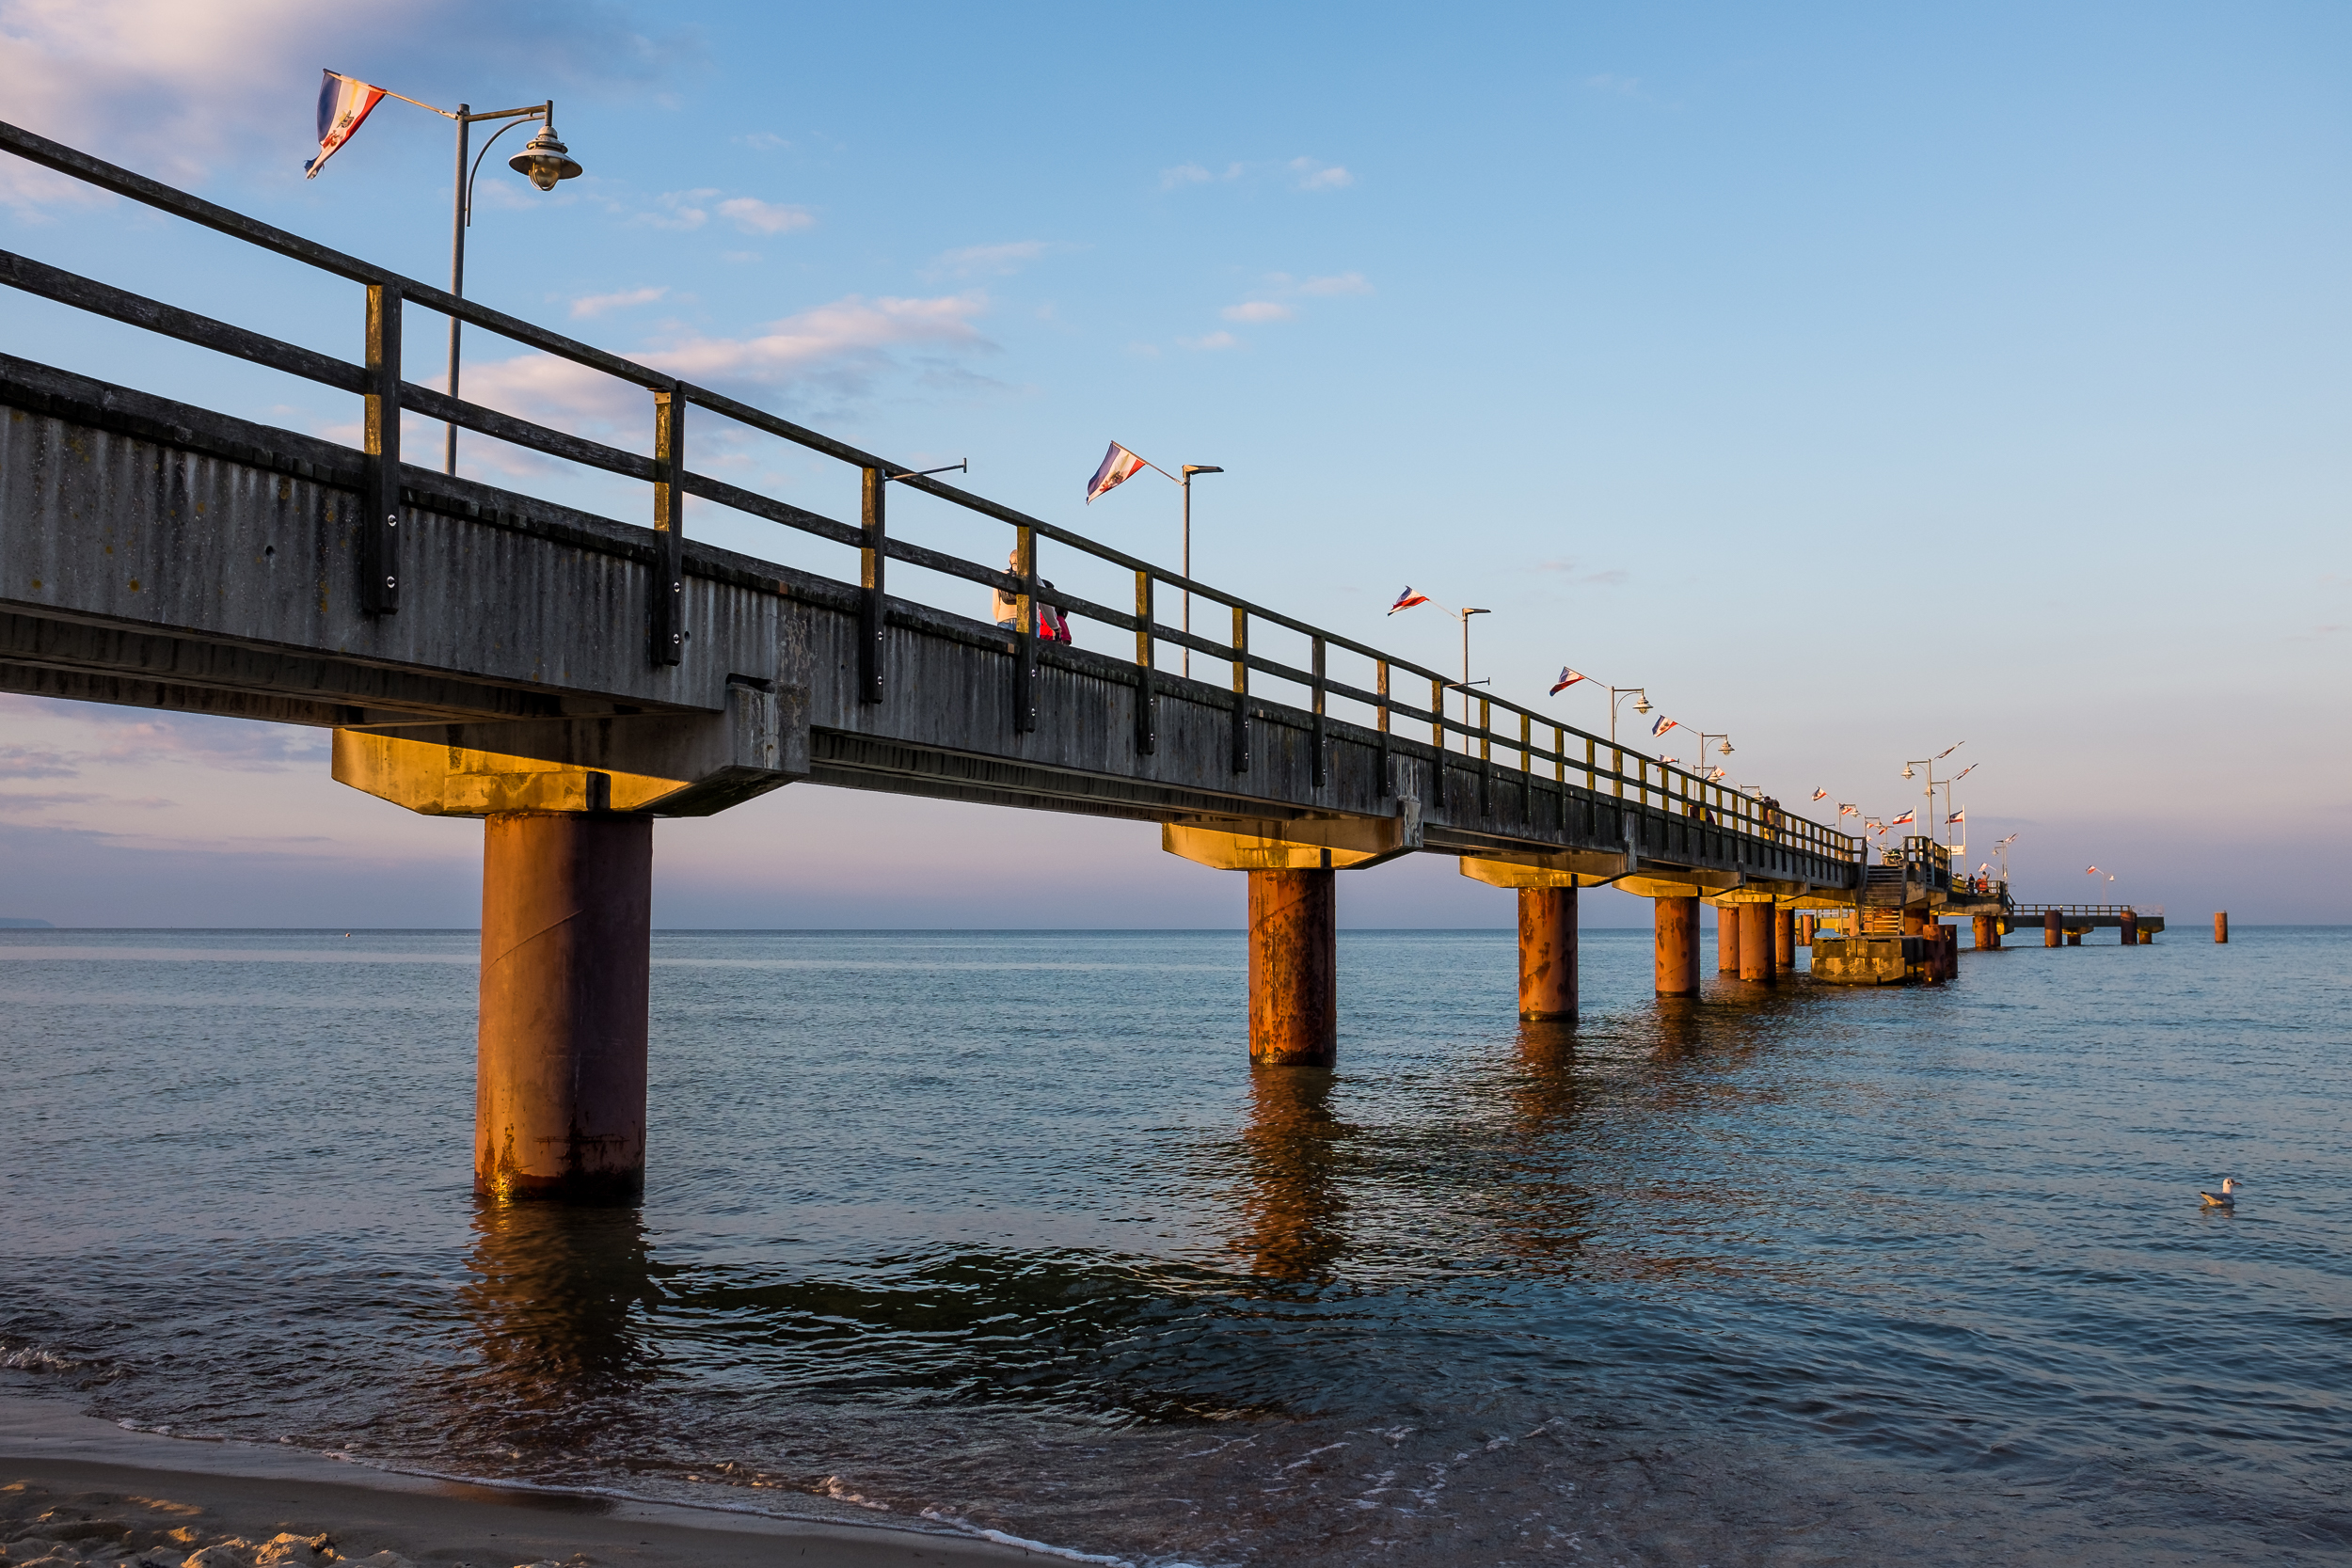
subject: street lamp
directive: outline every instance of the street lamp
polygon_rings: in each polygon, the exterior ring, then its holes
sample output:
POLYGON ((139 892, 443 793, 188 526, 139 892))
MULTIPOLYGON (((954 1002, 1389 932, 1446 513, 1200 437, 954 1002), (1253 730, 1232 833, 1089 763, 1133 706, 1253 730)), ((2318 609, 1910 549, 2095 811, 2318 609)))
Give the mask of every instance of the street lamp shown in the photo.
MULTIPOLYGON (((1188 580, 1191 577, 1189 546, 1190 528, 1190 490, 1192 476, 1201 473, 1220 473, 1224 471, 1220 467, 1187 464, 1181 466, 1182 477, 1180 483, 1183 495, 1182 561, 1181 572, 1188 580)), ((1182 629, 1189 637, 1189 593, 1188 588, 1182 595, 1182 629)), ((1190 647, 1186 644, 1182 651, 1182 673, 1188 678, 1190 647)))
POLYGON ((1635 705, 1636 713, 1645 715, 1652 710, 1652 705, 1648 702, 1645 687, 1620 689, 1605 685, 1611 700, 1610 719, 1611 722, 1610 737, 1613 750, 1617 748, 1616 728, 1619 707, 1624 696, 1634 695, 1640 699, 1635 705))
MULTIPOLYGON (((1963 745, 1964 741, 1955 743, 1929 759, 1912 759, 1906 762, 1900 776, 1907 780, 1915 778, 1914 767, 1925 767, 1928 771, 1928 782, 1923 793, 1926 798, 1931 818, 1934 815, 1934 793, 1936 785, 1933 769, 1935 762, 1940 761, 1963 745)), ((1931 830, 1936 824, 1931 823, 1931 830)), ((1931 839, 1936 836, 1931 832, 1931 839)))
POLYGON ((1487 681, 1472 682, 1470 678, 1470 617, 1492 612, 1489 609, 1471 607, 1456 610, 1442 605, 1425 595, 1410 595, 1391 608, 1390 614, 1425 603, 1460 621, 1462 632, 1462 678, 1458 685, 1465 701, 1464 722, 1468 726, 1470 717, 1469 699, 1470 687, 1491 683, 1487 681))

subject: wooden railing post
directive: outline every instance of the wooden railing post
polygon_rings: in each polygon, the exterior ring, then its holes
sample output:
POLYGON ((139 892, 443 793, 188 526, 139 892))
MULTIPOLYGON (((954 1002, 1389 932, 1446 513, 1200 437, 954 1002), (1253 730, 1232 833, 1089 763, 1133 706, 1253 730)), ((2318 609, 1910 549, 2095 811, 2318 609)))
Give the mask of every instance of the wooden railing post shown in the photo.
POLYGON ((401 294, 397 285, 379 283, 367 285, 364 416, 366 479, 360 501, 358 547, 360 570, 359 599, 363 612, 380 615, 397 612, 400 594, 399 515, 401 506, 400 412, 401 362, 401 294))
POLYGON ((1035 699, 1036 642, 1038 610, 1035 530, 1025 523, 1016 527, 1015 572, 1021 580, 1016 605, 1014 684, 1014 723, 1018 733, 1031 733, 1038 727, 1035 699))
POLYGON ((674 666, 682 661, 684 630, 682 550, 684 495, 683 427, 687 404, 679 388, 655 392, 654 487, 654 526, 657 532, 657 556, 651 589, 649 629, 649 657, 653 664, 674 666))
POLYGON ((1481 696, 1478 708, 1479 806, 1482 815, 1490 811, 1491 754, 1491 699, 1481 696))
POLYGON ((1432 679, 1433 747, 1442 753, 1446 749, 1446 738, 1444 718, 1444 709, 1446 687, 1442 679, 1432 679))
POLYGON ((1237 606, 1232 610, 1232 680, 1233 696, 1232 747, 1232 768, 1234 773, 1246 773, 1249 769, 1248 701, 1248 671, 1247 662, 1248 618, 1247 610, 1237 606))
POLYGON ((884 635, 884 606, 886 562, 886 497, 888 477, 879 467, 867 466, 862 469, 860 632, 858 668, 858 698, 863 703, 882 703, 885 689, 884 635))
POLYGON ((1387 659, 1376 659, 1375 664, 1375 691, 1378 698, 1376 721, 1380 750, 1379 766, 1380 793, 1386 799, 1392 789, 1390 746, 1392 718, 1389 703, 1391 692, 1391 668, 1387 659))
POLYGON ((1147 568, 1136 571, 1136 666, 1138 670, 1136 744, 1140 754, 1152 754, 1156 749, 1156 703, 1154 617, 1152 575, 1147 568))
POLYGON ((1311 784, 1318 789, 1324 787, 1327 781, 1327 646, 1325 638, 1319 635, 1311 640, 1312 704, 1312 752, 1311 784))

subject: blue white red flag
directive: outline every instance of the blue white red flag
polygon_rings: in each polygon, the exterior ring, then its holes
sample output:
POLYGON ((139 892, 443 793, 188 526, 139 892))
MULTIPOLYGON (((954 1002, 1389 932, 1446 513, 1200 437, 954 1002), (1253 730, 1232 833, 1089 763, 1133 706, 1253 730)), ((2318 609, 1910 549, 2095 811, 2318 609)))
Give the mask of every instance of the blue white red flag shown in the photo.
POLYGON ((1973 763, 1954 776, 1952 782, 1956 783, 1964 778, 1978 764, 1973 763))
POLYGON ((1816 788, 1811 797, 1811 800, 1818 801, 1828 799, 1828 793, 1825 789, 1816 788))
POLYGON ((1915 812, 1907 812, 1892 819, 1890 825, 1911 825, 1915 823, 1915 812))
POLYGON ((1840 816, 1859 815, 1858 807, 1841 802, 1837 813, 1840 816))
POLYGON ((2094 876, 2099 874, 2099 868, 2094 864, 2087 867, 2087 875, 2094 876))
POLYGON ((1677 727, 1677 721, 1661 715, 1653 724, 1652 733, 1654 736, 1661 736, 1672 729, 1677 727))
POLYGON ((328 70, 325 71, 318 105, 319 155, 306 165, 306 179, 314 178, 327 159, 355 135, 373 109, 386 94, 386 90, 328 70))
POLYGON ((1428 595, 1415 594, 1411 588, 1407 585, 1390 608, 1387 613, 1393 614, 1400 610, 1429 602, 1428 595))
POLYGON ((1661 754, 1658 759, 1660 763, 1667 765, 1677 765, 1680 759, 1672 755, 1661 754))
POLYGON ((1947 819, 1947 825, 1964 823, 1964 808, 1952 813, 1947 819))
POLYGON ((1719 781, 1725 777, 1725 770, 1719 766, 1711 769, 1708 775, 1708 782, 1719 781))
POLYGON ((1555 695, 1569 687, 1584 680, 1586 676, 1564 665, 1559 680, 1549 688, 1549 694, 1555 695))
POLYGON ((1114 441, 1089 484, 1086 496, 1087 504, 1136 474, 1148 465, 1146 461, 1114 441))

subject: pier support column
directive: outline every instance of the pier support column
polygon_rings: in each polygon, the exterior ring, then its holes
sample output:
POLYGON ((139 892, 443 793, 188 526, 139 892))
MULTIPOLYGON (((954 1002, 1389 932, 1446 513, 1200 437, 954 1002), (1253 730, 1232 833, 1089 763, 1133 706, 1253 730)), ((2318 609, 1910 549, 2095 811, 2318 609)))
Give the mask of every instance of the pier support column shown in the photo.
POLYGON ((1973 918, 1973 938, 1976 950, 1986 951, 1998 947, 1997 920, 1991 916, 1978 915, 1973 918))
POLYGON ((496 814, 485 820, 478 1047, 475 1189, 493 1196, 628 1201, 643 1190, 646 1098, 652 818, 640 815, 572 813, 496 814))
POLYGON ((1775 966, 1780 971, 1793 973, 1795 968, 1796 933, 1795 928, 1796 916, 1793 908, 1780 908, 1776 906, 1773 911, 1775 966))
POLYGON ((1929 934, 1930 917, 1926 908, 1907 908, 1903 911, 1903 934, 1907 936, 1924 936, 1929 934))
POLYGON ((1765 903, 1748 903, 1736 906, 1740 928, 1740 979, 1775 985, 1774 906, 1765 903))
POLYGON ((2226 944, 2229 941, 2228 915, 2226 911, 2217 911, 2214 917, 2214 939, 2217 944, 2226 944))
POLYGON ((1698 941, 1699 899, 1695 896, 1653 898, 1655 946, 1655 990, 1661 996, 1697 995, 1700 990, 1699 961, 1702 949, 1698 941))
POLYGON ((2054 948, 2060 946, 2063 939, 2062 920, 2059 912, 2054 910, 2047 910, 2043 916, 2043 935, 2045 947, 2054 948))
POLYGON ((1737 975, 1740 970, 1740 925, 1737 905, 1717 905, 1716 909, 1718 940, 1717 944, 1717 969, 1719 974, 1737 975))
POLYGON ((1330 1067, 1336 1063, 1336 872, 1327 869, 1248 871, 1248 962, 1250 1053, 1254 1064, 1330 1067))
POLYGON ((2077 946, 2082 945, 2082 940, 2083 932, 2078 929, 2067 929, 2065 933, 2065 945, 2077 946))
POLYGON ((1578 974, 1577 888, 1572 885, 1557 887, 1525 887, 1518 889, 1518 1008, 1521 1021, 1575 1022, 1578 1012, 1578 974))

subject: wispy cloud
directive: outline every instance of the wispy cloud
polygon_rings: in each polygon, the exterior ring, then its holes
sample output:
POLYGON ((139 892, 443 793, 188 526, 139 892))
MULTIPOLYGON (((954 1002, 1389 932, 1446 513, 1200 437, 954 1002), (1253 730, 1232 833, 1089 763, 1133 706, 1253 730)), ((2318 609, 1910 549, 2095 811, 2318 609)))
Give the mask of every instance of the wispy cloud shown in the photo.
POLYGON ((1342 189, 1355 184, 1355 177, 1343 166, 1324 164, 1302 155, 1290 161, 1288 167, 1295 176, 1296 189, 1313 191, 1342 189))
POLYGON ((1219 330, 1197 339, 1178 339, 1180 346, 1198 351, 1220 351, 1235 349, 1244 346, 1244 341, 1230 332, 1219 330))
POLYGON ((1295 285, 1295 292, 1301 294, 1319 297, 1331 297, 1371 294, 1375 291, 1361 273, 1353 271, 1339 275, 1309 277, 1295 285))
POLYGON ((1573 584, 1597 586, 1619 586, 1630 581, 1630 574, 1623 569, 1608 569, 1593 570, 1571 559, 1556 558, 1536 563, 1536 570, 1560 576, 1573 584))
POLYGON ((730 198, 718 203, 717 210, 720 215, 745 232, 766 234, 792 232, 815 227, 817 219, 808 209, 797 205, 778 204, 746 197, 730 198))
POLYGON ((1291 307, 1275 301, 1254 300, 1226 307, 1220 312, 1225 320, 1239 323, 1269 323, 1293 319, 1295 312, 1291 307))
POLYGON ((649 286, 636 289, 579 297, 570 302, 569 314, 575 319, 592 319, 611 311, 656 302, 665 297, 669 292, 668 286, 649 286))
POLYGON ((943 252, 925 268, 927 277, 990 276, 1012 276, 1027 264, 1051 254, 1081 248, 1065 243, 1038 240, 1028 240, 967 246, 943 252))
POLYGON ((1222 174, 1216 174, 1201 165, 1190 162, 1160 171, 1160 189, 1168 190, 1222 180, 1231 181, 1239 179, 1245 173, 1245 166, 1240 163, 1229 164, 1222 174))
POLYGON ((40 779, 74 777, 79 771, 78 764, 65 753, 16 745, 0 746, 0 778, 40 779))
POLYGON ((739 144, 761 151, 772 151, 789 149, 792 144, 781 136, 770 132, 755 132, 732 138, 739 144))

